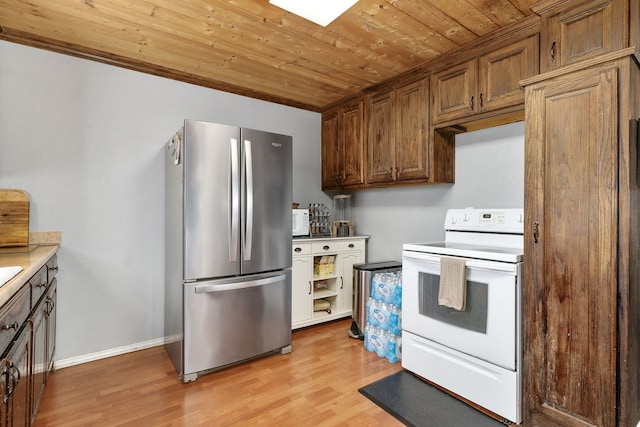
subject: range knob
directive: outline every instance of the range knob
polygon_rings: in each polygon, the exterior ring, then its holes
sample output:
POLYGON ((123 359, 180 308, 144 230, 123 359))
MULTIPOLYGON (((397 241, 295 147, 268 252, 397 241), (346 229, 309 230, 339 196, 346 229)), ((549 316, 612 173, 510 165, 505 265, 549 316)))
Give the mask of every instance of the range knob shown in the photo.
POLYGON ((450 216, 450 223, 452 224, 456 224, 457 222, 457 218, 456 218, 452 216, 451 218, 450 216))
POLYGON ((471 218, 471 215, 467 213, 465 213, 464 216, 463 220, 464 222, 468 222, 471 218))

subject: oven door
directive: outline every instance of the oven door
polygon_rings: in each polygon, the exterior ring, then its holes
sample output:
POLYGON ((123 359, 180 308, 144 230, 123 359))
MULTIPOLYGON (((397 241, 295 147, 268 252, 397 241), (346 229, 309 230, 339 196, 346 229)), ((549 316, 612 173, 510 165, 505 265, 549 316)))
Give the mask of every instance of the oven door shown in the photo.
POLYGON ((518 280, 521 269, 521 263, 516 264, 472 259, 467 259, 467 292, 466 309, 461 311, 438 305, 438 299, 440 268, 440 255, 403 251, 403 275, 402 320, 403 329, 422 337, 442 345, 514 371, 517 365, 516 356, 519 348, 520 332, 520 296, 518 280))

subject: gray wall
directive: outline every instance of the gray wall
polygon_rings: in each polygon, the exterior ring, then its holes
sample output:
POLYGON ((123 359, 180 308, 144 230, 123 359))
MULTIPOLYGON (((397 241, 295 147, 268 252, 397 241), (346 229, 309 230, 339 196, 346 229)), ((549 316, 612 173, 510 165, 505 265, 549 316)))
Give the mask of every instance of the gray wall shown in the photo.
POLYGON ((448 208, 522 208, 524 197, 524 123, 520 122, 489 129, 457 135, 455 151, 455 184, 404 187, 359 191, 353 193, 353 212, 357 233, 370 235, 368 254, 368 261, 400 260, 403 243, 435 241, 444 239, 444 216, 448 208))
MULTIPOLYGON (((320 115, 45 51, 0 41, 0 187, 25 189, 31 196, 31 231, 62 231, 62 246, 59 252, 59 303, 57 361, 59 367, 161 343, 163 336, 163 228, 164 178, 162 145, 186 118, 213 121, 292 135, 294 140, 294 199, 304 206, 313 201, 331 205, 331 196, 320 191, 320 115)), ((369 190, 354 193, 353 213, 358 233, 371 235, 368 260, 399 259, 402 242, 441 239, 443 215, 447 207, 482 206, 522 207, 522 124, 462 135, 456 143, 456 185, 369 190), (488 190, 486 183, 498 185, 488 190)))

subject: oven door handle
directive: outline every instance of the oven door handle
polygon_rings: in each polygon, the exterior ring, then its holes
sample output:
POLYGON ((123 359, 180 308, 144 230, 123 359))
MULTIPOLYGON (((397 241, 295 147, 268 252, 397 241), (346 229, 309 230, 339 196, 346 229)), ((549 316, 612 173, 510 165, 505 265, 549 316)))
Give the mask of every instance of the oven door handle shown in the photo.
MULTIPOLYGON (((518 268, 518 263, 497 262, 497 261, 480 260, 471 258, 466 258, 465 261, 467 269, 493 271, 504 272, 506 273, 517 274, 518 268)), ((441 255, 423 253, 408 251, 403 251, 402 254, 403 259, 411 259, 419 261, 425 261, 439 264, 441 255)))

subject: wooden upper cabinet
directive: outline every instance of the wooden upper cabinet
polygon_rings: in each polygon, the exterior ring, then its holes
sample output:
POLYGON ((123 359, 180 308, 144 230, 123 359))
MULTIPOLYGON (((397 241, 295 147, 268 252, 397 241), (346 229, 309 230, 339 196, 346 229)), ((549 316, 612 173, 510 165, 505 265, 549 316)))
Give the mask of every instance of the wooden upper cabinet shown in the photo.
POLYGON ((322 190, 362 186, 364 182, 364 101, 360 99, 323 114, 322 119, 322 190))
POLYGON ((438 123, 468 116, 475 113, 475 105, 477 61, 474 59, 433 74, 431 78, 431 88, 433 100, 432 106, 434 123, 438 123))
POLYGON ((545 72, 621 49, 628 46, 629 32, 629 15, 624 12, 630 0, 578 0, 559 2, 555 0, 549 0, 535 6, 534 11, 542 16, 540 55, 540 64, 541 72, 545 72))
POLYGON ((395 178, 394 170, 395 162, 395 114, 394 91, 390 90, 382 93, 371 95, 367 98, 366 110, 367 112, 367 184, 376 183, 393 182, 395 178))
POLYGON ((347 186, 361 186, 364 182, 364 174, 363 170, 364 158, 364 101, 360 100, 349 105, 341 110, 341 118, 340 128, 342 132, 343 150, 343 164, 342 185, 347 186))
POLYGON ((524 103, 524 90, 520 85, 520 80, 536 75, 538 71, 538 37, 532 36, 496 50, 484 55, 480 56, 478 64, 479 68, 478 78, 479 86, 479 97, 478 102, 479 112, 496 110, 510 106, 524 103))
POLYGON ((518 82, 538 73, 538 39, 536 34, 476 57, 470 60, 442 70, 433 74, 431 80, 433 123, 437 124, 465 118, 481 113, 493 111, 524 103, 524 91, 518 82))
POLYGON ((322 189, 338 186, 342 172, 342 162, 340 156, 341 150, 338 143, 338 112, 335 110, 322 115, 321 135, 322 149, 321 147, 322 165, 321 171, 322 179, 322 189))
POLYGON ((428 77, 401 85, 393 89, 370 95, 367 100, 367 185, 377 185, 387 183, 412 182, 430 182, 429 171, 428 82, 428 77))
MULTIPOLYGON (((428 79, 421 80, 398 88, 395 95, 396 107, 395 112, 396 116, 395 157, 395 172, 397 181, 432 178, 429 174, 429 160, 428 87, 428 79)), ((436 167, 446 167, 444 164, 436 167)))

